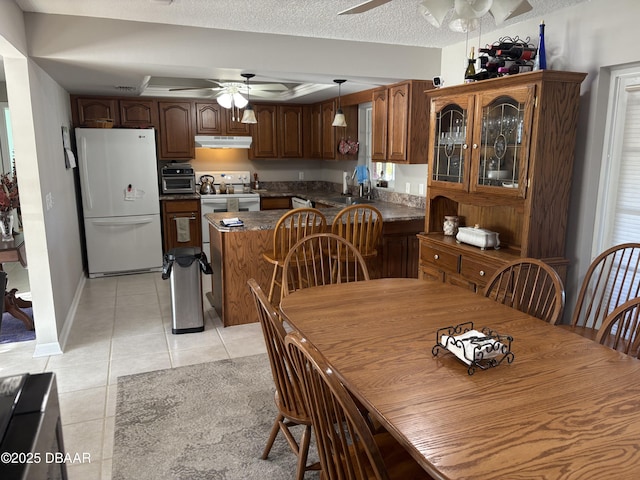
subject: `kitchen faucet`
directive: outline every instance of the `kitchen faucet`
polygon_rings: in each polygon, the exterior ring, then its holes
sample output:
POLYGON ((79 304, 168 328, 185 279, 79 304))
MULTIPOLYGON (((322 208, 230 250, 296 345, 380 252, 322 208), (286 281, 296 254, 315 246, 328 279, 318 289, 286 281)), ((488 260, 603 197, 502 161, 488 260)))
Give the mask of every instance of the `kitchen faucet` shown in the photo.
MULTIPOLYGON (((363 183, 359 183, 359 190, 358 190, 360 199, 361 198, 365 197, 370 199, 371 193, 370 170, 366 166, 367 172, 367 179, 363 183)), ((358 168, 356 167, 351 177, 352 184, 354 183, 354 179, 356 179, 357 173, 358 168)))

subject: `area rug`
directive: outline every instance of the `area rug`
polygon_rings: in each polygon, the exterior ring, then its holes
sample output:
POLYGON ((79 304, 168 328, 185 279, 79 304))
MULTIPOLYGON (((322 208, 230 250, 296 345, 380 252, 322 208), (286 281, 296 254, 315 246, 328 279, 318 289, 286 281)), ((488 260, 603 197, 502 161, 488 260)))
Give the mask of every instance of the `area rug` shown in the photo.
MULTIPOLYGON (((36 339, 35 330, 27 330, 26 326, 21 320, 17 319, 10 314, 6 312, 2 314, 2 320, 0 324, 0 344, 28 341, 36 339)), ((32 307, 22 308, 22 309, 29 317, 33 319, 32 307)))
MULTIPOLYGON (((276 414, 273 383, 267 355, 258 355, 120 377, 118 382, 112 476, 113 480, 150 479, 229 480, 266 479, 281 480, 295 478, 296 458, 280 434, 267 460, 260 459, 276 414)), ((319 478, 317 472, 308 472, 304 480, 319 478)), ((310 457, 317 459, 315 452, 310 452, 310 457)))

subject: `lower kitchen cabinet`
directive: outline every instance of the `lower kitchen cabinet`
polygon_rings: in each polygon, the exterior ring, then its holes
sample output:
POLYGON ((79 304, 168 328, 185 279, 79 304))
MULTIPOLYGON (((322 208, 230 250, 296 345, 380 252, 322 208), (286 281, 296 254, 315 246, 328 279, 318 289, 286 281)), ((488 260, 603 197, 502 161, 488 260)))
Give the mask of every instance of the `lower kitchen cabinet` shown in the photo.
POLYGON ((418 261, 419 243, 416 235, 423 230, 424 224, 423 220, 411 220, 409 221, 385 222, 383 226, 382 249, 382 263, 381 267, 382 273, 382 277, 418 278, 418 261))
POLYGON ((199 199, 178 199, 174 200, 162 200, 163 248, 165 253, 173 248, 182 247, 201 247, 202 243, 201 203, 199 199))

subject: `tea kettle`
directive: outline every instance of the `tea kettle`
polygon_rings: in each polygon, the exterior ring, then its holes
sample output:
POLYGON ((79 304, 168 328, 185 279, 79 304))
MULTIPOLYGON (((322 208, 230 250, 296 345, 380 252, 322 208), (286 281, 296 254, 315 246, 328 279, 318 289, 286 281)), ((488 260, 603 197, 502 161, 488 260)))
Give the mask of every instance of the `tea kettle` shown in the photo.
POLYGON ((200 194, 215 194, 216 192, 215 187, 213 183, 214 181, 214 177, 210 175, 204 175, 200 177, 201 186, 200 187, 200 194))

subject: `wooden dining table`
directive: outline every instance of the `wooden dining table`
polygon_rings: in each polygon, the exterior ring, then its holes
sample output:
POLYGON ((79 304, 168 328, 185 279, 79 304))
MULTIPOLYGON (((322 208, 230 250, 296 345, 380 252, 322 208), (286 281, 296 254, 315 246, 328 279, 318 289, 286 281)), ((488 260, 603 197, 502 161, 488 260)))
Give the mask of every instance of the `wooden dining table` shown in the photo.
POLYGON ((283 298, 279 307, 284 320, 315 345, 326 357, 344 384, 435 479, 640 479, 640 361, 457 286, 428 280, 390 278, 302 289, 283 298), (469 375, 467 365, 446 350, 433 355, 437 329, 472 321, 475 329, 486 327, 512 338, 513 360, 469 375))

